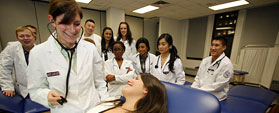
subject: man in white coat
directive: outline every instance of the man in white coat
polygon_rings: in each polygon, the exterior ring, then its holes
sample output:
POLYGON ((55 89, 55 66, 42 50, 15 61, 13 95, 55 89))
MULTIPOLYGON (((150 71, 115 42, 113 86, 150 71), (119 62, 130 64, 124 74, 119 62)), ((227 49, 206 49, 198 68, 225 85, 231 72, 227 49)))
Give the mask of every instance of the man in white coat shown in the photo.
POLYGON ((17 41, 13 42, 9 42, 6 47, 1 54, 0 67, 0 85, 3 94, 9 96, 13 96, 15 95, 15 91, 23 97, 25 98, 28 94, 27 87, 27 82, 26 69, 29 61, 28 60, 30 50, 34 47, 35 36, 33 34, 31 30, 26 27, 17 27, 16 30, 17 41), (14 76, 13 74, 15 74, 15 78, 14 76))
POLYGON ((216 38, 212 39, 211 45, 210 48, 210 52, 211 56, 203 59, 200 65, 200 67, 193 83, 190 87, 195 88, 209 92, 213 94, 221 101, 226 99, 227 97, 227 93, 229 89, 229 83, 233 74, 233 66, 229 58, 225 55, 224 51, 225 51, 227 46, 226 45, 227 42, 225 38, 219 37, 220 38, 216 38))
POLYGON ((85 39, 86 38, 92 39, 94 41, 95 45, 96 46, 99 53, 101 53, 101 40, 102 38, 98 35, 94 33, 95 29, 95 21, 91 19, 90 19, 86 20, 86 21, 84 26, 85 30, 83 38, 85 39))

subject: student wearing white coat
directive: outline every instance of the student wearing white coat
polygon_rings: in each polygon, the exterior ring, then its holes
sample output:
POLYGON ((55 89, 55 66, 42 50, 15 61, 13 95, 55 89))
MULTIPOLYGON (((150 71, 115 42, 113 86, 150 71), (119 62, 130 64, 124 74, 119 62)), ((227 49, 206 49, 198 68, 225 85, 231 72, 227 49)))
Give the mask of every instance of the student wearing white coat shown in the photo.
POLYGON ((128 23, 126 22, 120 22, 118 30, 118 35, 116 40, 119 41, 123 42, 125 46, 126 50, 125 48, 125 54, 124 52, 123 57, 124 59, 133 60, 131 59, 134 54, 136 54, 136 50, 137 52, 135 45, 136 44, 135 40, 133 40, 131 31, 128 23))
POLYGON ((151 71, 154 66, 156 62, 156 57, 155 55, 148 52, 150 49, 149 43, 147 39, 145 38, 141 38, 137 40, 136 47, 138 51, 138 54, 133 55, 132 59, 136 74, 139 75, 141 73, 151 73, 151 71))
POLYGON ((114 43, 113 32, 111 28, 109 27, 105 27, 103 30, 101 44, 101 49, 102 53, 101 55, 104 61, 109 60, 107 59, 112 59, 114 58, 114 54, 112 52, 112 44, 114 43))
POLYGON ((132 61, 127 60, 122 57, 122 56, 125 51, 125 47, 123 43, 119 41, 117 41, 112 45, 113 49, 113 52, 115 56, 115 58, 107 60, 105 63, 105 74, 106 80, 108 83, 108 92, 110 97, 114 97, 119 98, 122 94, 122 88, 126 86, 129 79, 132 79, 136 77, 132 63, 132 61))
POLYGON ((63 1, 61 0, 51 0, 50 3, 48 19, 49 19, 50 23, 56 30, 48 39, 47 41, 35 47, 31 52, 29 57, 30 61, 27 71, 28 79, 28 90, 32 100, 50 108, 52 113, 85 113, 99 102, 101 96, 105 96, 107 90, 105 81, 103 75, 103 62, 94 45, 89 42, 83 40, 79 37, 81 29, 81 25, 82 13, 81 9, 74 0, 63 1))
POLYGON ((15 91, 19 94, 24 98, 27 97, 28 93, 27 86, 27 79, 26 70, 28 63, 29 52, 34 46, 35 37, 34 36, 31 30, 26 27, 21 27, 21 26, 16 28, 16 34, 18 41, 13 42, 9 42, 6 47, 2 52, 1 54, 0 65, 0 85, 3 94, 9 96, 13 96, 15 95, 15 91))
POLYGON ((159 80, 173 83, 181 85, 183 85, 185 81, 185 73, 183 69, 182 63, 178 55, 177 56, 177 51, 174 45, 173 44, 173 40, 171 35, 167 33, 163 33, 159 38, 157 42, 157 46, 161 55, 157 56, 157 60, 155 66, 153 67, 152 74, 159 79, 159 80))
POLYGON ((98 35, 94 33, 95 29, 95 21, 91 19, 89 19, 85 21, 84 29, 85 29, 84 35, 83 37, 84 39, 88 38, 93 40, 97 49, 100 54, 101 52, 101 37, 98 35))
POLYGON ((226 99, 227 97, 227 93, 229 89, 229 83, 233 74, 233 66, 230 60, 225 54, 224 52, 226 48, 226 42, 227 42, 225 38, 215 38, 213 39, 212 40, 210 50, 211 56, 204 59, 202 61, 200 65, 199 70, 195 78, 195 80, 191 86, 192 88, 196 88, 205 91, 209 92, 213 94, 221 101, 226 99))

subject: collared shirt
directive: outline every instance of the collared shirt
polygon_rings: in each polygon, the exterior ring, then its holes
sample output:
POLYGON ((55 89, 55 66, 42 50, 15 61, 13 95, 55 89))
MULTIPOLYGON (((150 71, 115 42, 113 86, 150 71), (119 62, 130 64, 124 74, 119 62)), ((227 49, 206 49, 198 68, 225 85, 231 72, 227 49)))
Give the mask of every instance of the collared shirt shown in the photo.
POLYGON ((24 53, 25 59, 27 66, 29 62, 28 58, 29 60, 29 51, 26 51, 22 46, 24 53))
MULTIPOLYGON (((63 49, 56 40, 54 40, 56 45, 64 57, 67 61, 68 63, 70 58, 68 56, 68 52, 71 56, 71 51, 69 51, 65 52, 67 51, 63 49)), ((72 67, 71 65, 72 70, 76 73, 74 74, 77 74, 77 52, 75 47, 75 51, 72 57, 72 67)))

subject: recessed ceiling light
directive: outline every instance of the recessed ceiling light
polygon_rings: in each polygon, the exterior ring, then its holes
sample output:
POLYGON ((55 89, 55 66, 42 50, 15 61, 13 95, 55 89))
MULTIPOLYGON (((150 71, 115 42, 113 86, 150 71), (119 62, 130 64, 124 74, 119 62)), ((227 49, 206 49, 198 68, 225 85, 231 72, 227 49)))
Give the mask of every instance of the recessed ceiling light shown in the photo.
POLYGON ((244 0, 239 0, 237 1, 231 2, 222 4, 209 7, 207 7, 213 10, 218 10, 234 7, 248 4, 250 3, 244 0))
POLYGON ((75 0, 76 2, 87 3, 87 4, 92 0, 75 0))
POLYGON ((158 9, 159 9, 159 7, 151 6, 153 5, 150 5, 143 7, 139 9, 133 11, 133 12, 142 14, 148 12, 158 9))

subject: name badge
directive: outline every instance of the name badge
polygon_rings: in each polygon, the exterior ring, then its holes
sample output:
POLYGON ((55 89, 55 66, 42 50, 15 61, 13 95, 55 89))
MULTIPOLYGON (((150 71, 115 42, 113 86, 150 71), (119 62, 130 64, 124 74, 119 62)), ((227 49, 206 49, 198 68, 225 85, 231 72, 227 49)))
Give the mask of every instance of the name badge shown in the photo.
POLYGON ((49 77, 57 76, 60 75, 59 71, 54 71, 56 72, 48 72, 47 75, 49 77))

